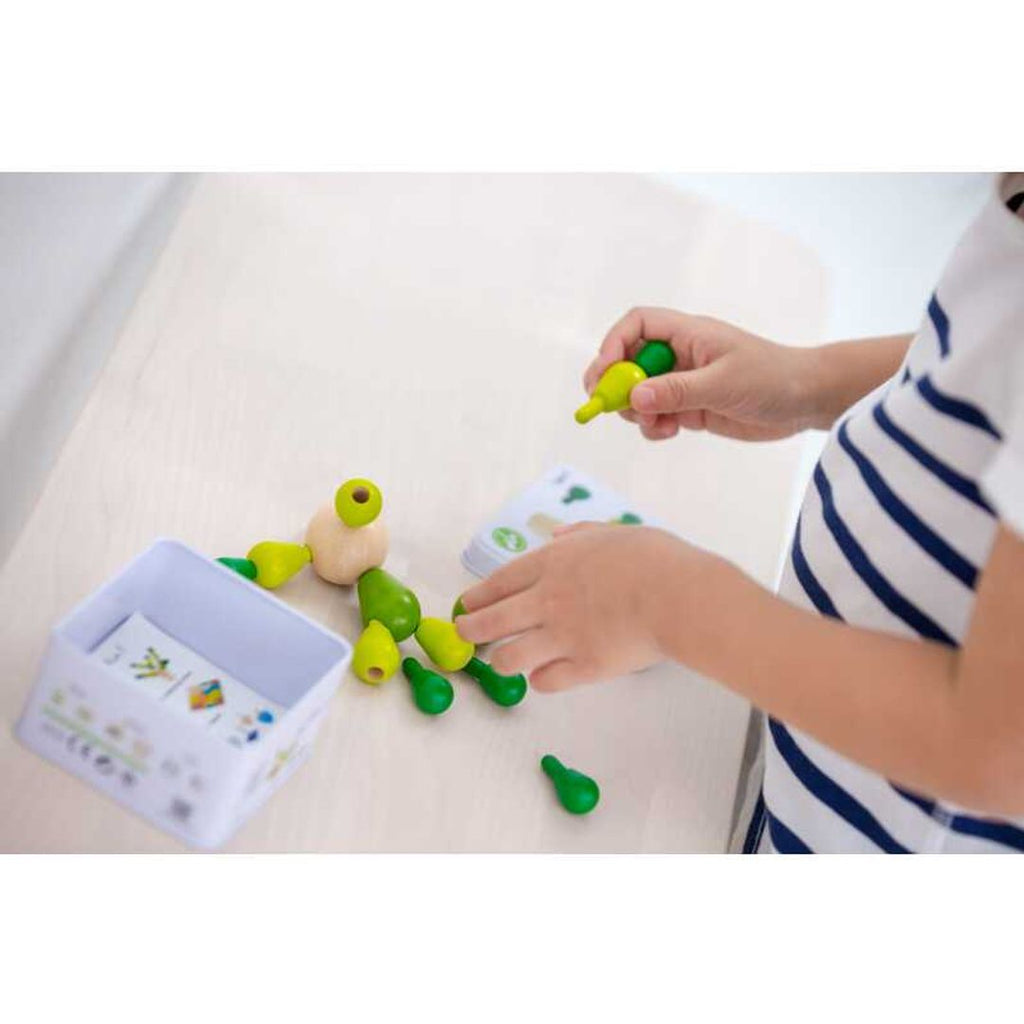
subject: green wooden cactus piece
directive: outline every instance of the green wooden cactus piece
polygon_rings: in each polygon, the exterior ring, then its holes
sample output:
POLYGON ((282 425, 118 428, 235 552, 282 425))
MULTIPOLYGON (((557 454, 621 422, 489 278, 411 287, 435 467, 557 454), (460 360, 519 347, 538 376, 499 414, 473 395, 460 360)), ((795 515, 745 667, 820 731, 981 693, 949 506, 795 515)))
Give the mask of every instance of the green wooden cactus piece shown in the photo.
POLYGON ((489 664, 473 656, 466 664, 463 670, 478 682, 489 698, 502 707, 512 707, 524 699, 528 688, 527 679, 521 674, 510 676, 504 676, 496 672, 489 664))
POLYGON ((246 558, 220 557, 215 560, 251 581, 255 581, 257 577, 257 568, 254 562, 246 558))
POLYGON ((414 592, 395 577, 381 568, 370 568, 359 577, 357 587, 361 616, 364 627, 374 620, 381 622, 398 642, 405 640, 415 632, 420 623, 421 613, 420 603, 414 592))
POLYGON ((411 685, 413 698, 418 709, 427 715, 437 715, 446 711, 454 701, 454 691, 450 682, 443 676, 424 667, 414 657, 406 657, 401 664, 403 673, 411 685))
POLYGON ((674 350, 667 342, 660 340, 650 340, 641 348, 633 358, 633 361, 643 369, 650 378, 669 372, 674 368, 676 361, 674 350))
POLYGON ((548 754, 542 758, 540 763, 543 770, 552 781, 559 801, 565 809, 571 813, 580 815, 590 813, 597 805, 600 798, 600 791, 596 782, 588 776, 576 770, 566 767, 554 755, 548 754))

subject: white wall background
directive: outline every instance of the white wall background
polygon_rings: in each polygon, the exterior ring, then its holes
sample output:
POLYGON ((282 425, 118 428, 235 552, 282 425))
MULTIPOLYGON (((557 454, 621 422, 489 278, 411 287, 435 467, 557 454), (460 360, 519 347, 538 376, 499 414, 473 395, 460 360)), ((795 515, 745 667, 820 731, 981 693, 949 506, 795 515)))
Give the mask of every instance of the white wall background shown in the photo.
POLYGON ((986 198, 993 177, 989 174, 784 174, 658 175, 659 179, 682 190, 698 193, 791 233, 816 251, 830 274, 833 288, 829 340, 894 333, 916 329, 930 293, 957 239, 986 198))
POLYGON ((185 177, 167 174, 0 174, 0 563, 4 558, 32 506, 135 297, 172 226, 191 182, 185 177))

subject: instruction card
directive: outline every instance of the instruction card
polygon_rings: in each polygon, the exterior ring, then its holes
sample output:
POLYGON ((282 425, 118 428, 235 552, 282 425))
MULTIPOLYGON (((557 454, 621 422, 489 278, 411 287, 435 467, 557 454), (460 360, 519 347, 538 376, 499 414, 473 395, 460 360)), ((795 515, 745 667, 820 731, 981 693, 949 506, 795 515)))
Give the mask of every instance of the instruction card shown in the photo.
POLYGON ((556 527, 583 521, 607 522, 659 526, 663 524, 643 514, 625 499, 591 477, 569 466, 562 465, 553 469, 508 502, 475 534, 462 556, 463 563, 469 571, 480 577, 486 576, 515 557, 541 546, 550 539, 556 527))
POLYGON ((282 707, 264 698, 161 630, 139 613, 134 613, 92 651, 92 655, 139 690, 146 693, 198 727, 212 730, 233 745, 241 747, 258 742, 273 726, 284 711, 282 707))

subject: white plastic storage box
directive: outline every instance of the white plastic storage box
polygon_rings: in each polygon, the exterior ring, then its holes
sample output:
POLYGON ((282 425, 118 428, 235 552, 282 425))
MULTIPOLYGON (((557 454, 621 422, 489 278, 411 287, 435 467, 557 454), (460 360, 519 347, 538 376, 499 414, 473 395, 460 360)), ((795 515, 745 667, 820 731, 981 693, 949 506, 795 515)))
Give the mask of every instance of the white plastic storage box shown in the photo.
POLYGON ((54 628, 40 670, 17 728, 17 735, 27 746, 189 844, 209 849, 220 845, 275 791, 309 752, 319 726, 351 656, 350 645, 231 570, 174 540, 159 540, 54 628), (91 652, 135 613, 281 709, 273 725, 256 742, 235 746, 211 730, 198 727, 107 666, 91 652))

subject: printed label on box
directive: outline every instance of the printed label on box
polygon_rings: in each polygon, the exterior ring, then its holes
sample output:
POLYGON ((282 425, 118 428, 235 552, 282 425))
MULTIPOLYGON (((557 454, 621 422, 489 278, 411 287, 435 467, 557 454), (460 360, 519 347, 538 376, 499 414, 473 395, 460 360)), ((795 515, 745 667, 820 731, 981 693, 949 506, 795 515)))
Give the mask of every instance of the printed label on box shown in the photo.
POLYGON ((243 746, 257 742, 271 729, 283 712, 282 707, 263 697, 161 630, 138 612, 128 618, 92 651, 92 655, 138 689, 166 705, 178 715, 201 727, 211 729, 232 745, 243 746))

